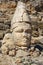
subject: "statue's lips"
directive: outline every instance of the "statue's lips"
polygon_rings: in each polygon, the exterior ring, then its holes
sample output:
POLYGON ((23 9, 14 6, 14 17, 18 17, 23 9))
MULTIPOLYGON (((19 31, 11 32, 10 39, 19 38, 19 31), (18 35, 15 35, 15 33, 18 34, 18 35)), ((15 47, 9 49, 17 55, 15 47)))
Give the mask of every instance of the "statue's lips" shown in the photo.
POLYGON ((27 43, 28 41, 28 39, 23 39, 22 42, 27 43))
POLYGON ((25 36, 22 40, 21 38, 22 42, 26 42, 29 41, 30 38, 26 37, 25 36))
POLYGON ((16 43, 16 45, 21 46, 28 46, 29 41, 27 40, 29 39, 22 39, 22 40, 16 43))

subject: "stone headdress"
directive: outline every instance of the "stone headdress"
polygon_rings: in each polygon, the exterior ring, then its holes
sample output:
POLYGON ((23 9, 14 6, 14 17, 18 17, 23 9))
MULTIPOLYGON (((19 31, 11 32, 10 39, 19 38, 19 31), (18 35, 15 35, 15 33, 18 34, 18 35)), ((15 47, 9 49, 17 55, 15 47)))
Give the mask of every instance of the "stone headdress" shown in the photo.
POLYGON ((25 24, 23 23, 29 23, 30 25, 30 21, 31 22, 28 14, 26 10, 26 6, 24 2, 19 1, 15 12, 11 22, 11 28, 12 30, 16 27, 22 24, 21 23, 25 24))

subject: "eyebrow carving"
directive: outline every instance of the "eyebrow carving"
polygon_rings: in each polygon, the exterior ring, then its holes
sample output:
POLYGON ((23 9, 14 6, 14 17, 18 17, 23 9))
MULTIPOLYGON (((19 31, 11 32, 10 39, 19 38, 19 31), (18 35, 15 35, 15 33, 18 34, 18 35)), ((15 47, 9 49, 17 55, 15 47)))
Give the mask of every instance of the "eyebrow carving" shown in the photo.
POLYGON ((18 29, 16 30, 14 31, 16 32, 23 32, 23 29, 18 29))

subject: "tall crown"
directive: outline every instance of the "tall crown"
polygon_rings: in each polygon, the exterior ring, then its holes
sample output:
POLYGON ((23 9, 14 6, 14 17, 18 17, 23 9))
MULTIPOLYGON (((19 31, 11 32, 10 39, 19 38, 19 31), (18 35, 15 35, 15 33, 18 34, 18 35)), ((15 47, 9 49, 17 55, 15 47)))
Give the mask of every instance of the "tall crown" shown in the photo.
MULTIPOLYGON (((30 23, 31 22, 28 14, 26 10, 26 6, 24 2, 19 1, 17 5, 17 7, 12 19, 11 23, 11 27, 12 29, 14 25, 15 27, 15 23, 21 23, 25 22, 26 23, 30 23)), ((16 26, 17 26, 17 25, 16 24, 16 26)))

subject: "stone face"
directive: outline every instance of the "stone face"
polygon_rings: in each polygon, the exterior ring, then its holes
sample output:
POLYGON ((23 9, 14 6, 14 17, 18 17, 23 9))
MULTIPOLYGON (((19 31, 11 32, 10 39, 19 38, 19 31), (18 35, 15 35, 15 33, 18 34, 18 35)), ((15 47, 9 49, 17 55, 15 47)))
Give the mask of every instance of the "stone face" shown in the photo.
POLYGON ((12 35, 14 39, 14 43, 19 46, 29 46, 30 45, 31 35, 31 28, 30 24, 22 23, 21 23, 14 29, 13 30, 12 35))
POLYGON ((6 33, 3 39, 2 44, 6 44, 7 41, 12 39, 11 33, 7 33, 7 35, 6 33))

